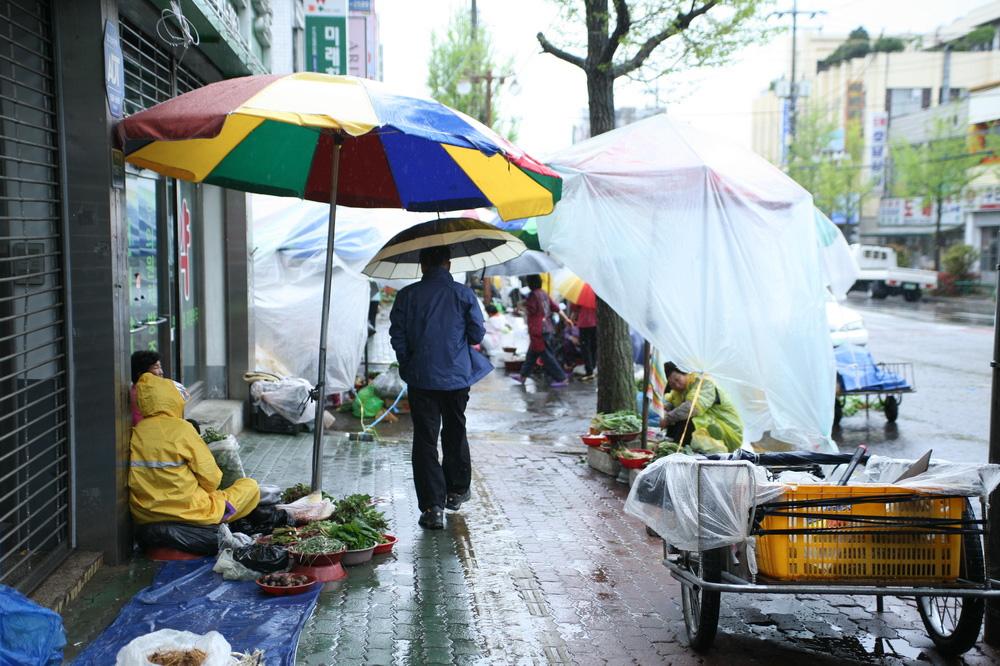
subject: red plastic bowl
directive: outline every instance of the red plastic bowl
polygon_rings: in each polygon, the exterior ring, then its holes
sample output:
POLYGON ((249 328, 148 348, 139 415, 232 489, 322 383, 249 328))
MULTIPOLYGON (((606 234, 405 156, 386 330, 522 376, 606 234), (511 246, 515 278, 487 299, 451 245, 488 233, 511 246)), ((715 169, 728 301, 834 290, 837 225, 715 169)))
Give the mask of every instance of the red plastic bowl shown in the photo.
POLYGON ((581 435, 581 439, 584 444, 591 447, 598 447, 608 442, 607 437, 600 434, 595 435, 593 434, 581 435))
POLYGON ((604 434, 611 443, 616 444, 620 444, 639 439, 641 435, 641 431, 634 431, 636 432, 624 433, 617 433, 605 432, 604 434))
POLYGON ((631 453, 643 454, 643 457, 634 459, 618 457, 622 466, 628 469, 641 469, 650 461, 653 456, 653 452, 643 449, 628 449, 631 453))
POLYGON ((255 581, 262 591, 268 594, 276 596, 283 596, 299 594, 307 591, 318 581, 315 577, 305 574, 294 574, 304 576, 310 581, 306 584, 291 586, 275 586, 262 583, 260 577, 255 581))
POLYGON ((376 545, 373 554, 376 555, 386 554, 391 552, 394 546, 398 542, 398 538, 390 534, 383 534, 383 537, 389 540, 385 543, 376 545))

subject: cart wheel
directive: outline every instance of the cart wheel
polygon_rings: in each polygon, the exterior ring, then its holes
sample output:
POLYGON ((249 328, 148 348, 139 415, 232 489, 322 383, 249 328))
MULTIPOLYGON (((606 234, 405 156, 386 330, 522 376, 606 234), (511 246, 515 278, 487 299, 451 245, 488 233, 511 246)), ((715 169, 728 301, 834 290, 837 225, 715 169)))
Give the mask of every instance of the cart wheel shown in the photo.
MULTIPOLYGON (((682 584, 682 604, 686 630, 690 646, 694 650, 700 652, 706 651, 712 646, 718 627, 721 593, 708 591, 694 585, 682 584)), ((721 578, 721 569, 723 549, 715 549, 696 553, 687 553, 688 569, 707 582, 719 582, 721 578)))
MULTIPOLYGON (((984 619, 985 602, 984 598, 938 597, 917 597, 918 610, 928 635, 942 654, 949 656, 963 654, 975 645, 984 619)), ((962 545, 962 564, 960 578, 979 583, 985 582, 984 556, 982 544, 979 534, 964 534, 962 545)), ((968 504, 962 520, 971 520, 974 516, 968 504)))
POLYGON ((884 405, 884 411, 886 418, 889 423, 895 423, 898 417, 899 405, 898 399, 894 396, 889 395, 885 400, 884 405))
POLYGON ((834 429, 840 426, 839 425, 843 415, 843 405, 840 398, 835 398, 833 425, 834 429))

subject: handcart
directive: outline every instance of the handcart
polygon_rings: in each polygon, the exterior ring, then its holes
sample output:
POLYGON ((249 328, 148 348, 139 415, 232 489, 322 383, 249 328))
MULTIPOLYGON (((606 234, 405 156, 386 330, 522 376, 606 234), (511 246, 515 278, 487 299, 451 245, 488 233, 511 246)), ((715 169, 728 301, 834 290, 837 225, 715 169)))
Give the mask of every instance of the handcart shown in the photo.
MULTIPOLYGON (((693 650, 704 651, 711 647, 718 627, 721 593, 872 595, 878 597, 878 611, 882 610, 882 596, 915 597, 922 622, 941 654, 962 654, 975 644, 983 619, 986 598, 1000 596, 996 581, 985 576, 988 569, 982 541, 987 529, 987 507, 983 503, 981 519, 976 517, 967 496, 927 494, 894 485, 849 485, 803 484, 786 489, 776 502, 751 503, 747 517, 747 540, 741 544, 678 551, 664 541, 664 563, 682 584, 682 607, 687 634, 693 650)), ((758 497, 752 462, 722 461, 697 461, 696 484, 699 544, 705 520, 715 520, 712 493, 702 496, 708 481, 725 477, 725 488, 749 488, 749 498, 758 497)), ((842 455, 839 462, 847 462, 850 455, 842 455)))
POLYGON ((843 345, 835 349, 835 355, 837 366, 837 389, 834 408, 834 427, 840 424, 847 399, 851 396, 864 396, 864 407, 867 415, 871 407, 875 405, 873 398, 881 402, 887 422, 892 423, 896 422, 904 394, 916 392, 913 367, 911 363, 876 363, 867 348, 850 345, 843 345))

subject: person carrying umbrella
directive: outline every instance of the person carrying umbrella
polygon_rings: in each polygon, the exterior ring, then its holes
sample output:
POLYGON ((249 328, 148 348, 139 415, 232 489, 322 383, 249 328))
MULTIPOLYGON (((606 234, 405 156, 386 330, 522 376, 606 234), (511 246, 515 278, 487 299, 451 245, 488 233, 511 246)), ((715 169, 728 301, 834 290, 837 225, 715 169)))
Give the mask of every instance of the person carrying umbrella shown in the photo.
POLYGON ((529 275, 526 280, 527 286, 532 290, 525 301, 530 342, 528 351, 520 374, 512 375, 513 380, 523 384, 532 374, 537 360, 542 358, 544 371, 549 375, 551 381, 550 386, 556 388, 567 386, 568 382, 566 375, 555 357, 549 340, 554 333, 552 314, 559 312, 559 308, 547 293, 543 290, 540 275, 529 275))
POLYGON ((426 529, 443 529, 445 508, 456 512, 471 495, 471 460, 466 431, 465 411, 469 398, 470 387, 491 371, 493 367, 486 358, 471 348, 483 340, 485 328, 478 301, 472 290, 456 282, 450 273, 451 253, 447 245, 420 249, 419 259, 423 275, 420 281, 404 288, 398 293, 390 315, 390 341, 399 362, 401 378, 408 383, 408 394, 414 429, 412 459, 414 482, 421 514, 418 524, 426 529), (439 463, 437 443, 440 434, 443 457, 439 463))

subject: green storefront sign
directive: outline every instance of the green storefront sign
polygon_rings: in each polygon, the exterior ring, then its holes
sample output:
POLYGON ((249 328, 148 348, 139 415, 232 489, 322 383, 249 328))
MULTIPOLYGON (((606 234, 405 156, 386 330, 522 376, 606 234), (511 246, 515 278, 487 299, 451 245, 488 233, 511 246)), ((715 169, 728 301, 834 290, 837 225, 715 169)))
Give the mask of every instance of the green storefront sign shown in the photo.
POLYGON ((305 20, 305 66, 308 71, 339 75, 347 74, 347 16, 306 15, 305 20))

